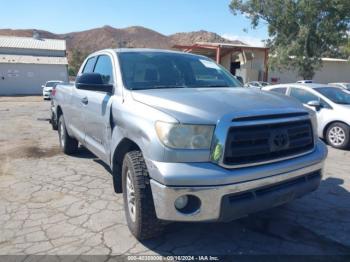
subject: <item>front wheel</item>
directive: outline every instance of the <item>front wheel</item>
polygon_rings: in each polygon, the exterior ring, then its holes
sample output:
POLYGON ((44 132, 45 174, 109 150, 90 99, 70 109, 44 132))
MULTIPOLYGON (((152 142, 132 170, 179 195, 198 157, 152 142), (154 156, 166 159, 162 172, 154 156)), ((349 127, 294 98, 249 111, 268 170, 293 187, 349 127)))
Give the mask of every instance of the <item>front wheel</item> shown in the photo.
POLYGON ((330 125, 327 130, 326 135, 326 139, 328 144, 335 148, 344 149, 348 148, 350 139, 349 140, 350 130, 349 126, 343 123, 338 122, 330 125))
POLYGON ((131 151, 125 155, 122 168, 122 181, 123 193, 124 207, 127 223, 131 232, 136 238, 140 240, 152 238, 162 233, 164 225, 156 216, 154 204, 151 189, 149 182, 148 173, 146 165, 141 152, 139 151, 131 151))

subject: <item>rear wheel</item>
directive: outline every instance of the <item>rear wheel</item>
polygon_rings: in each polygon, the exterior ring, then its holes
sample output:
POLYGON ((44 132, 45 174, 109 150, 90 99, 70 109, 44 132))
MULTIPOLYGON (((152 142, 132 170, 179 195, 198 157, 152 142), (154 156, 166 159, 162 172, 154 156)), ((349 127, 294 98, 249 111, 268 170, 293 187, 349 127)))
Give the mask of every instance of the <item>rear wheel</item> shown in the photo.
POLYGON ((154 204, 150 185, 149 181, 147 168, 142 155, 141 151, 132 151, 127 153, 124 159, 122 169, 122 182, 123 190, 124 208, 128 226, 132 234, 139 240, 151 238, 161 234, 164 228, 164 223, 159 220, 156 216, 154 204))
POLYGON ((345 149, 349 147, 349 141, 350 141, 349 137, 350 133, 350 129, 348 125, 347 125, 343 123, 338 122, 331 124, 328 128, 326 133, 326 137, 327 143, 333 147, 341 149, 345 149))
POLYGON ((58 130, 60 146, 62 150, 65 154, 72 154, 76 152, 78 148, 78 141, 74 138, 70 136, 69 135, 66 129, 63 115, 62 114, 59 118, 58 125, 58 130))
POLYGON ((53 130, 58 130, 58 125, 57 118, 56 118, 54 113, 52 113, 51 116, 50 122, 53 130))

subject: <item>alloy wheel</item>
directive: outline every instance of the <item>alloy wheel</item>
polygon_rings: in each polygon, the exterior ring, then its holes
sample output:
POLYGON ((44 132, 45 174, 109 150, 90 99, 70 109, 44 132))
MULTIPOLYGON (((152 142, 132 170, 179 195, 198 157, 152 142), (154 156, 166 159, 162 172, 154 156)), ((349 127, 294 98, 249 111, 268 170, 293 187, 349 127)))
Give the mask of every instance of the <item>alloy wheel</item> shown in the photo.
POLYGON ((342 128, 338 126, 334 126, 334 127, 330 129, 329 134, 329 139, 332 144, 336 146, 341 146, 344 142, 346 138, 346 136, 345 132, 342 128))
POLYGON ((126 188, 128 209, 131 220, 134 222, 136 221, 136 207, 135 192, 132 176, 130 171, 128 168, 126 176, 126 188))

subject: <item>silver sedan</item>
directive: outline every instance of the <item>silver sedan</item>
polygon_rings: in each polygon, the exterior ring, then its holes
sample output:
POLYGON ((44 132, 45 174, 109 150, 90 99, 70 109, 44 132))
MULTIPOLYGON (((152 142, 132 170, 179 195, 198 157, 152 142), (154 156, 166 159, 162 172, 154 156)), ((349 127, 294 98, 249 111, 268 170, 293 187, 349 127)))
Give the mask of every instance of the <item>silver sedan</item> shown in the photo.
POLYGON ((350 91, 350 83, 343 82, 340 82, 336 83, 329 83, 328 85, 342 88, 343 89, 350 91))
POLYGON ((291 83, 289 84, 283 84, 263 87, 262 89, 266 91, 272 91, 293 97, 301 102, 306 107, 315 111, 317 116, 318 126, 318 134, 320 138, 324 138, 328 144, 336 148, 344 149, 350 147, 350 92, 346 91, 343 89, 332 86, 321 84, 309 84, 291 83))

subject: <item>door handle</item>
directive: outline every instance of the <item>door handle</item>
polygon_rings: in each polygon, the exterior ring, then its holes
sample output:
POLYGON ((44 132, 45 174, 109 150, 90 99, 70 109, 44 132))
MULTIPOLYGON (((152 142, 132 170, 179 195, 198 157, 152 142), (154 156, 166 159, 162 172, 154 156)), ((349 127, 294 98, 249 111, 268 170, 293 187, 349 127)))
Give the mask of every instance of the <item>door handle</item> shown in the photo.
POLYGON ((86 105, 88 104, 88 99, 89 98, 85 97, 81 99, 81 102, 86 105))

